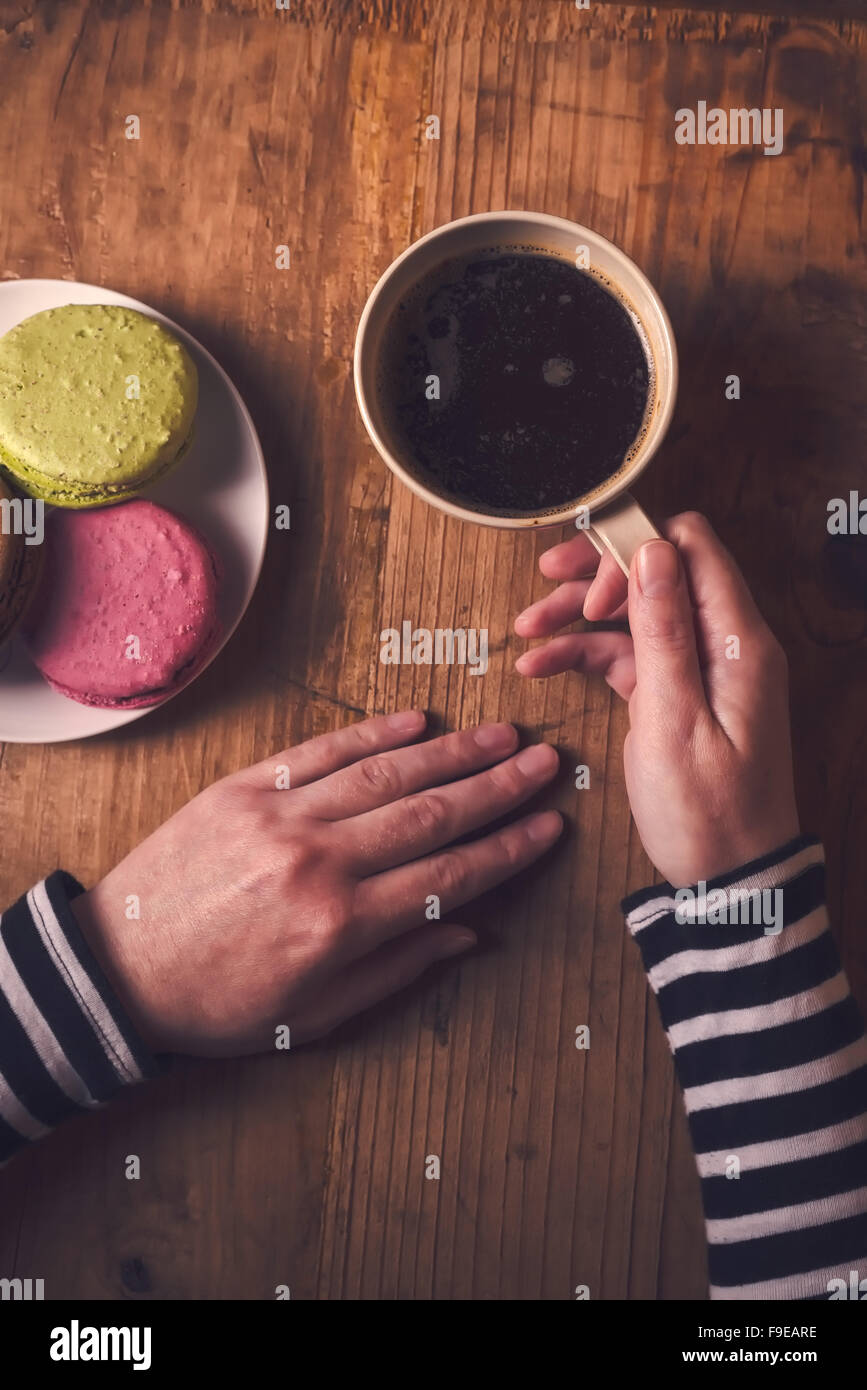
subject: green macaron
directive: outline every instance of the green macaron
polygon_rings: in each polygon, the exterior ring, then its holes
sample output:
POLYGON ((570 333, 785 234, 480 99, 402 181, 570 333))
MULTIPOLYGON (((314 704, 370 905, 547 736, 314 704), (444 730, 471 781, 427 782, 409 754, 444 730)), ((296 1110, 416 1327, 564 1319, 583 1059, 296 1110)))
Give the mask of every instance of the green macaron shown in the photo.
POLYGON ((35 314, 0 337, 0 470, 28 495, 62 507, 92 507, 126 500, 166 475, 190 448, 198 394, 197 370, 186 348, 160 323, 134 310, 118 306, 70 305, 35 314))

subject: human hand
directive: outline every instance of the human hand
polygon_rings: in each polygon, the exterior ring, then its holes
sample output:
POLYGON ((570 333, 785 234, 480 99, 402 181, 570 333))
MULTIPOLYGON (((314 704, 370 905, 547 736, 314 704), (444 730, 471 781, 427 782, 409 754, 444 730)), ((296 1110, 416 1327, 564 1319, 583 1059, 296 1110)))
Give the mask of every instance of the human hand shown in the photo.
POLYGON ((684 512, 664 527, 667 540, 647 541, 634 558, 628 582, 611 557, 600 558, 586 535, 579 535, 543 553, 539 568, 560 587, 517 617, 514 630, 523 637, 550 637, 582 615, 592 621, 628 618, 631 632, 603 631, 564 634, 522 655, 516 664, 520 674, 543 678, 571 669, 601 675, 629 705, 630 728, 624 747, 626 783, 632 812, 646 852, 659 871, 678 888, 711 878, 776 848, 799 833, 794 789, 785 654, 759 613, 738 567, 702 515, 684 512))
POLYGON ((324 1035, 346 1019, 405 986, 433 963, 470 948, 477 940, 468 929, 426 919, 426 899, 436 894, 445 915, 530 865, 554 843, 563 826, 556 811, 536 813, 460 846, 452 843, 511 812, 552 779, 559 763, 554 748, 538 744, 515 755, 518 738, 512 725, 486 725, 419 744, 425 715, 410 711, 357 723, 290 749, 214 784, 184 806, 92 889, 72 902, 77 919, 134 1024, 152 1050, 208 1055, 244 1054, 274 1046, 277 1027, 289 1025, 291 1046, 324 1035), (127 920, 124 907, 133 893, 140 901, 140 920, 127 920))

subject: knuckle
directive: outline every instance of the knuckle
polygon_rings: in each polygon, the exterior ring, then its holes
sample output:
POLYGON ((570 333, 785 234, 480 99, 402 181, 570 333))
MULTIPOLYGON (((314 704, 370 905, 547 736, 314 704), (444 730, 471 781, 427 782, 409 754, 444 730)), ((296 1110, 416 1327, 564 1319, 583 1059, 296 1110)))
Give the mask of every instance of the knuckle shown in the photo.
POLYGON ((413 828, 424 836, 441 829, 448 822, 448 808, 443 799, 435 794, 423 793, 407 797, 403 803, 403 807, 412 824, 413 828))
POLYGON ((224 777, 207 788, 205 794, 219 805, 224 812, 251 817, 257 815, 268 801, 261 788, 254 779, 245 777, 245 773, 253 769, 244 769, 241 773, 224 777))
POLYGON ((400 794, 400 774, 395 762, 381 755, 366 758, 358 764, 358 772, 360 777, 378 794, 394 799, 400 794))
POLYGON ((671 521, 679 533, 694 535, 707 535, 710 530, 710 524, 704 514, 695 509, 691 509, 678 514, 671 521))
POLYGON ((301 877, 306 876, 317 861, 318 854, 311 840, 305 834, 298 834, 285 842, 281 848, 281 854, 284 871, 289 878, 301 877))
POLYGON ((362 720, 361 722, 349 726, 349 737, 358 749, 371 753, 375 752, 380 745, 379 735, 375 721, 371 720, 362 720))
POLYGON ((478 760, 479 748, 475 738, 475 729, 464 729, 455 733, 447 735, 442 739, 442 752, 448 759, 456 777, 463 775, 468 768, 472 768, 478 760))
POLYGON ((327 945, 342 936, 349 922, 350 916, 346 902, 342 896, 336 893, 322 896, 318 904, 315 928, 317 936, 327 945))
POLYGON ((466 876, 464 862, 459 854, 455 851, 448 851, 439 856, 437 863, 437 880, 440 897, 453 901, 460 898, 466 882, 466 876))
POLYGON ((662 613, 654 612, 647 623, 643 634, 651 643, 667 652, 687 652, 695 641, 691 620, 678 613, 662 613))
POLYGON ((233 810, 236 817, 243 811, 237 822, 242 828, 243 844, 250 849, 260 844, 264 849, 279 844, 281 840, 281 825, 285 835, 285 820, 282 821, 277 807, 269 800, 260 795, 240 803, 235 803, 233 810))
POLYGON ((500 837, 499 844, 500 856, 503 863, 510 871, 518 867, 523 861, 523 852, 528 842, 525 834, 520 831, 510 829, 503 832, 500 837))
POLYGON ((508 763, 500 765, 490 770, 487 775, 496 792, 507 797, 514 796, 523 790, 528 779, 517 765, 515 760, 508 763))

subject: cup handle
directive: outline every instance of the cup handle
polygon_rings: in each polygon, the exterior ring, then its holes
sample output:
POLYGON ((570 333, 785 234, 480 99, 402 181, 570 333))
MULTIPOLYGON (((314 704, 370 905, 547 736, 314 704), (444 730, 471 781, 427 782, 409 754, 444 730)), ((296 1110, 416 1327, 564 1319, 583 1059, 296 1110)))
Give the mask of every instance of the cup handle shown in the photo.
POLYGON ((591 524, 585 530, 591 542, 600 554, 610 553, 623 572, 628 576, 632 558, 641 545, 650 539, 661 538, 660 534, 644 511, 628 492, 622 494, 598 513, 594 513, 591 524))

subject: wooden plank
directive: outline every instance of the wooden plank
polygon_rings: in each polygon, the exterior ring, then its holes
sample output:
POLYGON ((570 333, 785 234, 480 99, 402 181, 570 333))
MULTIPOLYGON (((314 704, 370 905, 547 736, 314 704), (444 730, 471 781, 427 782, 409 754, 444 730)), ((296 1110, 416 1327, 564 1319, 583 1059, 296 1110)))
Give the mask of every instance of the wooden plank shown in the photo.
POLYGON ((84 744, 0 751, 0 862, 2 902, 60 863, 91 883, 201 786, 269 751, 372 710, 418 701, 445 727, 505 716, 562 747, 564 772, 550 798, 571 820, 567 842, 542 867, 464 914, 483 933, 484 949, 325 1043, 287 1057, 177 1066, 168 1078, 60 1131, 0 1175, 2 1272, 45 1278, 48 1297, 269 1298, 281 1282, 298 1298, 570 1298, 583 1282, 596 1297, 704 1297, 699 1193, 667 1046, 617 903, 651 874, 629 821, 621 764, 626 712, 604 688, 575 676, 531 687, 514 676, 513 614, 546 589, 534 565, 543 541, 464 528, 431 513, 389 479, 365 440, 353 403, 350 363, 356 318, 377 275, 412 238, 453 216, 497 206, 528 206, 581 219, 625 246, 658 285, 672 314, 684 361, 680 404, 671 437, 639 492, 654 513, 702 507, 735 551, 790 652, 803 821, 828 840, 834 913, 856 990, 867 998, 867 969, 856 910, 865 897, 865 598, 859 546, 831 546, 824 528, 825 502, 862 482, 865 432, 860 410, 867 331, 862 215, 865 32, 843 4, 824 22, 680 10, 504 3, 301 4, 286 16, 248 2, 229 5, 0 7, 0 162, 9 196, 0 228, 0 275, 77 277, 133 293, 187 325, 228 368, 250 404, 267 450, 274 500, 292 504, 293 531, 273 534, 259 592, 229 648, 191 691, 128 730, 84 744), (700 101, 785 107, 785 154, 674 145, 674 110, 700 101), (407 618, 426 626, 487 626, 492 640, 489 672, 381 666, 377 634, 407 618), (123 1157, 142 1155, 142 1182, 125 1183, 123 1157), (442 140, 421 140, 421 119, 439 113, 442 140), (140 114, 142 141, 124 140, 123 118, 140 114), (727 373, 741 375, 742 400, 724 400, 727 373), (275 270, 276 244, 292 247, 292 271, 275 270), (589 765, 592 788, 576 792, 572 768, 589 765), (590 1024, 590 1052, 575 1049, 575 1027, 590 1024), (423 1177, 430 1153, 443 1161, 438 1184, 423 1177))

